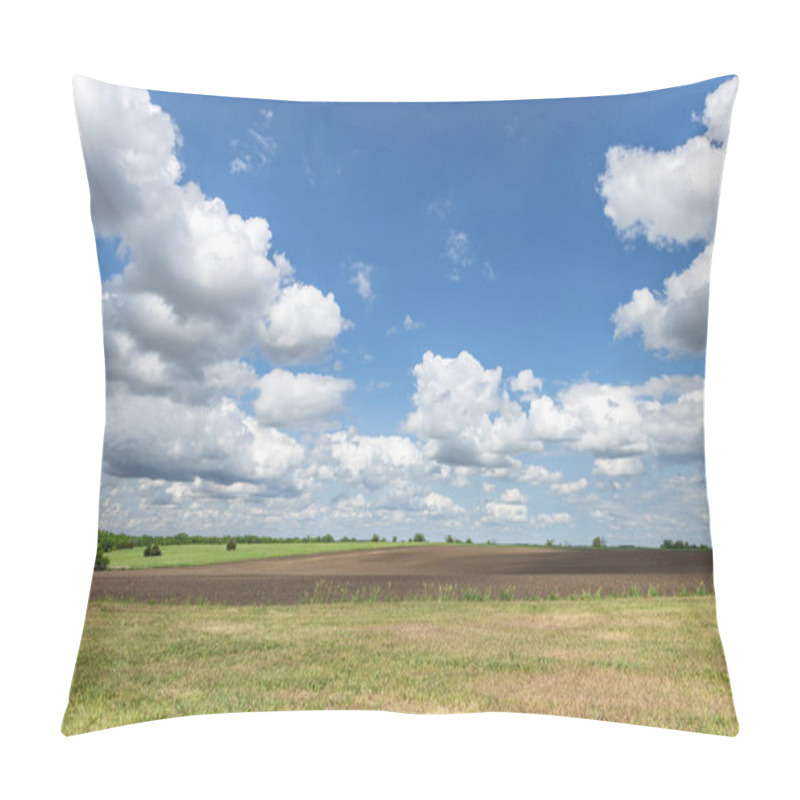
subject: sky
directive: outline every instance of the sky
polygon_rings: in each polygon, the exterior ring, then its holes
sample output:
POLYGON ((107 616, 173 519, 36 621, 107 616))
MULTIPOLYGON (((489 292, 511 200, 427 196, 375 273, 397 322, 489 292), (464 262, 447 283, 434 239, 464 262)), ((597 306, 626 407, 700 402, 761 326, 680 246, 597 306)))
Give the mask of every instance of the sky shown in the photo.
POLYGON ((710 265, 725 146, 737 79, 728 77, 676 89, 617 97, 473 103, 302 103, 206 97, 127 89, 76 77, 75 100, 90 189, 102 288, 107 396, 99 527, 132 534, 307 535, 455 538, 478 541, 588 544, 598 535, 611 544, 659 545, 664 538, 709 543, 703 448, 703 393, 710 265))

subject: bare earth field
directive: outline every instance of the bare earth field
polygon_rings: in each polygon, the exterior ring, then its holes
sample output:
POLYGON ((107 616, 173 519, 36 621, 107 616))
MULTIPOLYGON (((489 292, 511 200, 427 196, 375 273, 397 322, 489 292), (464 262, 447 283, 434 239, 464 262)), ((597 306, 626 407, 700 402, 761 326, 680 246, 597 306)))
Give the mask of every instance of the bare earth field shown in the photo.
POLYGON ((712 553, 707 551, 637 550, 562 548, 551 549, 507 546, 433 545, 417 548, 391 548, 284 557, 199 566, 137 570, 112 570, 94 573, 89 599, 111 598, 161 602, 207 602, 234 605, 274 604, 289 605, 314 599, 323 601, 358 595, 401 599, 433 594, 445 587, 457 594, 469 590, 497 595, 511 589, 515 598, 546 596, 555 591, 562 597, 580 592, 623 593, 637 586, 643 595, 652 587, 661 595, 673 595, 685 591, 693 595, 701 583, 709 593, 713 593, 712 553))

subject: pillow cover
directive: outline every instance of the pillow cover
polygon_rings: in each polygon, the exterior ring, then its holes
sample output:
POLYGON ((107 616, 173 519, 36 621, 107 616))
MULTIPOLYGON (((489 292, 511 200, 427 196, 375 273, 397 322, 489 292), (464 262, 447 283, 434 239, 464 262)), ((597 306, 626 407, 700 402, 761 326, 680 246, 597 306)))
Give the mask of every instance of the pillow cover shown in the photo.
POLYGON ((118 87, 78 76, 74 89, 101 274, 107 396, 97 555, 88 612, 62 731, 68 734, 187 714, 288 709, 376 709, 413 712, 516 711, 590 718, 732 735, 738 730, 716 619, 703 453, 703 394, 710 266, 722 169, 737 78, 728 76, 689 86, 634 95, 553 100, 440 103, 313 103, 193 96, 118 87))

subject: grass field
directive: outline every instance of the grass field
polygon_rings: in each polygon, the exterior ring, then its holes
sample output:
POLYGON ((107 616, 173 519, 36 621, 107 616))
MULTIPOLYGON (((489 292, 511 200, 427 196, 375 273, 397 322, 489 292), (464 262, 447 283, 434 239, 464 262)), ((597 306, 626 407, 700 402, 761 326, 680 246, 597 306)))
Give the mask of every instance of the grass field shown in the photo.
POLYGON ((144 547, 111 551, 106 554, 110 559, 109 569, 138 569, 162 567, 195 566, 246 560, 308 554, 325 553, 392 547, 420 546, 422 543, 399 542, 395 543, 385 542, 358 541, 356 542, 278 542, 272 543, 238 544, 235 550, 227 551, 225 544, 194 544, 160 545, 162 556, 144 557, 144 547))
POLYGON ((63 729, 67 735, 142 721, 194 714, 301 709, 377 709, 406 712, 516 711, 590 718, 735 736, 738 730, 712 596, 566 599, 530 601, 448 601, 358 602, 285 606, 159 605, 114 601, 90 601, 63 729))

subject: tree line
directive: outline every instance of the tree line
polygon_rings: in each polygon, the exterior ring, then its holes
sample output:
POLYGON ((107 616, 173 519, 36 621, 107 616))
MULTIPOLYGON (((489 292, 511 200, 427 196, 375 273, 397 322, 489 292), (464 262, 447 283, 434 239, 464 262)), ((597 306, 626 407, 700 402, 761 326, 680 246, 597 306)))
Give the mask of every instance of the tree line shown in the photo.
POLYGON ((330 534, 320 536, 284 537, 259 536, 250 534, 241 536, 223 535, 219 536, 190 535, 185 532, 164 536, 154 536, 147 534, 133 536, 123 533, 115 533, 110 531, 98 529, 98 549, 105 553, 115 550, 128 549, 153 545, 214 544, 227 544, 231 541, 244 544, 252 544, 322 542, 350 542, 363 541, 353 537, 342 537, 337 540, 330 534))

